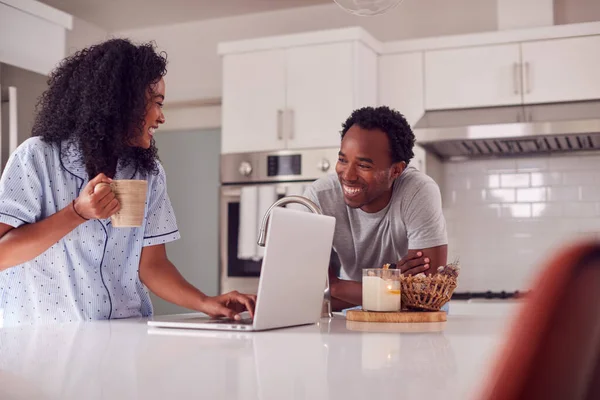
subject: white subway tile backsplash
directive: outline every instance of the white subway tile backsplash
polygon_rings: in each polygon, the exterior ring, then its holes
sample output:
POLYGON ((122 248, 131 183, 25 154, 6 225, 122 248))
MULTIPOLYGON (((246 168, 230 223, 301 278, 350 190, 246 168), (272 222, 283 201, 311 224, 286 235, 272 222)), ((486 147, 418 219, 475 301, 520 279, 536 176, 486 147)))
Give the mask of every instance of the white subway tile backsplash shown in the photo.
POLYGON ((593 233, 595 234, 600 232, 600 217, 587 217, 583 218, 579 217, 568 217, 564 216, 566 217, 561 218, 561 240, 566 241, 571 240, 574 234, 581 233, 593 233), (564 229, 562 228, 564 223, 564 229))
POLYGON ((542 202, 546 200, 546 188, 527 188, 523 189, 517 189, 516 194, 517 192, 517 202, 521 203, 526 202, 542 202))
POLYGON ((447 228, 447 232, 448 240, 454 239, 453 238, 453 236, 457 234, 457 230, 456 225, 453 221, 446 218, 447 228))
POLYGON ((506 188, 528 187, 530 184, 530 174, 526 173, 521 173, 517 174, 502 174, 500 177, 500 183, 501 187, 506 188))
POLYGON ((517 167, 516 160, 512 159, 499 159, 495 160, 485 160, 484 162, 485 170, 489 173, 513 173, 517 171, 517 167))
POLYGON ((560 221, 560 227, 556 225, 555 229, 560 229, 561 236, 559 237, 564 240, 565 240, 574 235, 574 233, 587 230, 588 226, 585 218, 581 218, 572 216, 565 213, 560 221))
POLYGON ((562 216, 562 212, 563 206, 559 203, 532 203, 532 216, 535 218, 549 218, 558 217, 562 216))
POLYGON ((487 279, 489 279, 489 286, 491 291, 495 291, 510 290, 513 285, 514 279, 512 279, 512 274, 506 269, 512 267, 509 265, 505 265, 501 268, 496 267, 492 269, 487 270, 487 279))
POLYGON ((581 200, 584 201, 600 201, 600 186, 583 186, 585 187, 581 187, 581 200))
POLYGON ((460 218, 463 214, 459 207, 456 207, 451 205, 446 202, 443 202, 442 204, 444 216, 447 222, 454 221, 460 221, 460 218))
POLYGON ((482 189, 476 190, 460 190, 456 191, 456 202, 460 204, 478 204, 482 203, 485 199, 486 191, 482 189))
MULTIPOLYGON (((563 205, 564 209, 564 213, 565 217, 580 217, 584 218, 596 215, 597 211, 597 207, 595 203, 577 202, 567 203, 563 205)), ((600 229, 600 226, 597 228, 600 229)))
POLYGON ((516 201, 516 193, 515 189, 492 189, 487 191, 486 198, 487 202, 500 203, 512 203, 516 201))
POLYGON ((547 197, 549 201, 562 202, 572 202, 580 200, 580 188, 575 186, 570 187, 551 187, 547 188, 547 197))
POLYGON ((595 155, 557 156, 516 159, 481 160, 444 164, 446 181, 443 190, 444 211, 449 229, 449 254, 460 257, 464 279, 458 290, 527 290, 526 286, 541 264, 560 247, 575 239, 583 237, 594 237, 600 239, 600 172, 600 153, 595 155))
POLYGON ((530 233, 514 233, 512 236, 513 238, 518 239, 528 239, 532 238, 533 235, 530 233))
POLYGON ((588 170, 592 170, 600 168, 600 157, 597 155, 588 155, 584 156, 578 155, 579 156, 557 157, 548 157, 548 169, 553 171, 574 170, 579 170, 583 171, 588 170))
POLYGON ((531 205, 529 204, 502 204, 501 217, 504 218, 529 218, 532 216, 531 205))
POLYGON ((499 188, 500 186, 500 175, 496 174, 491 174, 487 176, 487 187, 490 188, 499 188))
POLYGON ((444 183, 449 190, 457 190, 464 189, 468 188, 466 183, 467 179, 465 175, 457 174, 446 174, 444 178, 444 183))
POLYGON ((548 186, 553 186, 562 184, 563 178, 562 173, 558 172, 531 172, 531 187, 548 186))
POLYGON ((517 159, 517 172, 534 172, 545 171, 548 167, 548 163, 546 159, 542 158, 526 158, 522 159, 517 159))
POLYGON ((457 202, 457 191, 455 190, 451 190, 444 199, 445 202, 449 202, 451 204, 456 204, 457 202))
POLYGON ((472 218, 476 218, 478 221, 485 220, 485 218, 500 218, 501 214, 501 208, 500 204, 489 204, 485 205, 481 205, 475 206, 471 209, 472 214, 472 218))
POLYGON ((517 173, 517 168, 516 160, 512 159, 494 159, 492 160, 472 160, 464 162, 449 163, 446 165, 451 165, 453 172, 461 174, 467 173, 471 174, 478 173, 488 174, 489 173, 517 173))
POLYGON ((570 171, 563 173, 563 184, 568 186, 573 185, 590 185, 596 183, 598 174, 597 172, 593 171, 570 171))
POLYGON ((445 192, 443 199, 444 204, 456 205, 475 204, 482 203, 485 199, 486 194, 485 190, 481 189, 477 190, 471 190, 464 189, 460 190, 443 191, 445 192))
MULTIPOLYGON (((479 174, 475 174, 465 177, 465 187, 468 189, 482 189, 490 187, 490 176, 481 173, 479 174)), ((496 186, 495 187, 499 187, 499 184, 496 186)))

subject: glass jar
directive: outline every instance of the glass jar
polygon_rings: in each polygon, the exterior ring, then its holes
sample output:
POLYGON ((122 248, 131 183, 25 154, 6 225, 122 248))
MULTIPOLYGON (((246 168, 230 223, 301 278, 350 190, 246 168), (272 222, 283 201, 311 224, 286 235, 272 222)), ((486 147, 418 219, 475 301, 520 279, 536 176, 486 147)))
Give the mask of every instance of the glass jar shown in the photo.
POLYGON ((401 307, 401 292, 400 279, 401 271, 397 269, 370 268, 363 269, 362 288, 362 306, 363 310, 368 311, 391 312, 400 311, 401 307))

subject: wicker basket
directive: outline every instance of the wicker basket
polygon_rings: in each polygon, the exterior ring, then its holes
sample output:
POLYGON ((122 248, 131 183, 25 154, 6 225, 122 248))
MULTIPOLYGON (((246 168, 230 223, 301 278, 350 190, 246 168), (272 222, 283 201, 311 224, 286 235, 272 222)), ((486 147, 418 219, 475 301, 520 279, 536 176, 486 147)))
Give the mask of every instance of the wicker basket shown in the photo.
POLYGON ((457 277, 439 274, 433 275, 428 275, 421 274, 417 275, 400 276, 402 308, 434 311, 438 311, 442 306, 450 300, 453 292, 457 285, 457 277))

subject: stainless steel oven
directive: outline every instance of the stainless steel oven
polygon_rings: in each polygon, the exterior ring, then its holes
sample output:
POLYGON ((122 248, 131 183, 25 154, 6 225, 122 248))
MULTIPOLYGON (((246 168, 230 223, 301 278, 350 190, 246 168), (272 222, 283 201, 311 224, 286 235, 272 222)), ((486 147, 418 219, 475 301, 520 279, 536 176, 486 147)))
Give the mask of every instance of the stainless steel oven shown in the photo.
MULTIPOLYGON (((333 172, 338 155, 339 148, 325 148, 294 151, 290 150, 269 152, 221 154, 220 220, 219 246, 220 260, 220 292, 224 293, 233 290, 256 294, 262 259, 239 259, 238 254, 238 247, 240 224, 240 207, 242 188, 249 186, 263 187, 270 186, 275 193, 275 199, 292 194, 301 194, 304 188, 317 179, 333 172)), ((258 224, 254 229, 258 232, 258 224)))

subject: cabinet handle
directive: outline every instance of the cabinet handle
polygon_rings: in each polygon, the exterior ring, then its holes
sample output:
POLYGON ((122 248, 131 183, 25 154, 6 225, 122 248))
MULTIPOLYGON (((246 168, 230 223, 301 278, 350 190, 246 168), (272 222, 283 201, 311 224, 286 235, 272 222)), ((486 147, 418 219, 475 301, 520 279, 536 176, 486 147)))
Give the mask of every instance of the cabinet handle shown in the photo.
POLYGON ((514 94, 517 95, 519 94, 519 86, 520 81, 519 76, 519 70, 520 70, 519 66, 520 64, 515 62, 513 65, 513 86, 514 94))
POLYGON ((529 62, 525 62, 525 73, 524 73, 526 85, 526 93, 531 93, 530 72, 529 62))
POLYGON ((295 134, 294 130, 295 126, 294 115, 294 111, 293 109, 289 109, 288 111, 289 115, 289 123, 288 121, 289 129, 289 139, 292 140, 294 139, 294 134, 295 134))
POLYGON ((277 138, 278 140, 282 140, 283 138, 283 110, 279 109, 277 111, 277 138))

